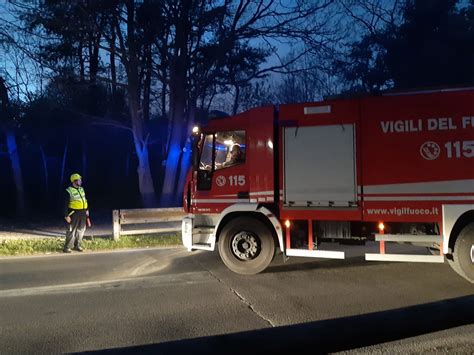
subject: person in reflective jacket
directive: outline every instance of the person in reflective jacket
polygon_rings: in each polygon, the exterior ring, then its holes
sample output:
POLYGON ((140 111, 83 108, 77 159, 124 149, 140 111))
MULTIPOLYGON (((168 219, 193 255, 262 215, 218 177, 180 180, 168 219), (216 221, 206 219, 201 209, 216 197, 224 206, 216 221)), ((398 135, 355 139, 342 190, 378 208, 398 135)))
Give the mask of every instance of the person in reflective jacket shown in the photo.
POLYGON ((81 244, 86 228, 86 222, 89 215, 88 204, 84 190, 82 187, 82 177, 76 173, 70 176, 71 186, 66 189, 64 207, 64 218, 68 225, 65 243, 63 251, 66 253, 70 253, 72 248, 81 252, 83 251, 81 244))

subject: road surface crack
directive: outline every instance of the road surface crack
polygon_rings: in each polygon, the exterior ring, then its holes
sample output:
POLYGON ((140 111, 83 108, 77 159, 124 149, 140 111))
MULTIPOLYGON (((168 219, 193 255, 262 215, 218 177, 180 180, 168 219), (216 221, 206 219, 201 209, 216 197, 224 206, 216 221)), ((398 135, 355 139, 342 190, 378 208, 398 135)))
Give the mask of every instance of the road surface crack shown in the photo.
POLYGON ((245 304, 246 304, 249 309, 258 316, 269 324, 271 327, 275 327, 275 326, 271 320, 267 318, 255 308, 253 304, 249 301, 236 290, 231 287, 228 286, 233 293, 245 304))
POLYGON ((227 288, 243 303, 256 315, 263 320, 269 325, 272 327, 276 327, 276 325, 270 319, 266 317, 260 312, 256 309, 254 305, 236 290, 232 287, 228 285, 221 279, 210 270, 203 265, 198 261, 195 261, 215 279, 220 283, 224 285, 227 288))

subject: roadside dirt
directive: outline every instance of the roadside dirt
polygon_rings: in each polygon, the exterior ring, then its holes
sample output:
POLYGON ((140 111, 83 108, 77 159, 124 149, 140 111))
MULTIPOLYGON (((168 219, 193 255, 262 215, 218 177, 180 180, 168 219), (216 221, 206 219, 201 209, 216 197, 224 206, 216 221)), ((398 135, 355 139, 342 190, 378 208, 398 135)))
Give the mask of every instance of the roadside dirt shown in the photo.
MULTIPOLYGON (((18 221, 14 220, 0 219, 0 240, 11 239, 38 239, 52 237, 65 237, 66 223, 64 223, 60 220, 46 219, 42 221, 18 221)), ((87 237, 101 237, 110 236, 112 233, 112 221, 110 217, 110 221, 102 219, 93 222, 92 228, 87 228, 85 235, 87 237)))
MULTIPOLYGON (((65 237, 67 225, 60 220, 55 218, 46 218, 29 221, 8 220, 0 218, 0 240, 11 239, 33 239, 65 237)), ((92 219, 92 228, 86 228, 85 237, 109 237, 113 234, 112 217, 110 213, 110 217, 105 217, 92 219)), ((165 222, 161 223, 152 223, 136 225, 134 224, 123 226, 124 230, 136 230, 158 228, 180 228, 181 222, 165 222)))

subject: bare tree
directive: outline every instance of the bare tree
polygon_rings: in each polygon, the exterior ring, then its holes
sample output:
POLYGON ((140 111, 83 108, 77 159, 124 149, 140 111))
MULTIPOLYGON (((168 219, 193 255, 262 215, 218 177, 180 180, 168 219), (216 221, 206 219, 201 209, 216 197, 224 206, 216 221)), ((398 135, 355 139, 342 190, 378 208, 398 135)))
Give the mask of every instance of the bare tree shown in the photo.
MULTIPOLYGON (((141 35, 142 30, 137 22, 137 10, 141 4, 131 0, 119 1, 97 2, 84 1, 71 3, 66 1, 51 3, 45 3, 39 6, 20 9, 21 17, 27 20, 25 28, 35 29, 37 35, 45 34, 41 41, 46 51, 33 53, 37 60, 41 61, 65 77, 83 84, 88 73, 88 85, 92 85, 90 93, 94 93, 94 86, 99 80, 111 83, 113 98, 117 92, 117 87, 121 86, 126 92, 130 118, 130 128, 123 123, 108 122, 108 124, 117 125, 132 132, 135 149, 138 159, 138 181, 144 207, 155 206, 156 200, 149 162, 148 141, 149 135, 144 124, 144 114, 141 98, 142 87, 144 86, 143 73, 145 73, 146 82, 145 99, 149 101, 150 81, 151 70, 143 71, 143 43, 141 35), (100 50, 109 53, 110 63, 110 79, 100 76, 100 50), (124 67, 126 82, 121 84, 117 77, 116 60, 124 67), (76 74, 80 80, 75 79, 76 74)), ((148 68, 152 68, 149 55, 147 58, 148 68)), ((103 124, 105 120, 98 120, 96 116, 93 120, 103 124)), ((90 117, 88 111, 84 117, 90 117)))
POLYGON ((351 0, 347 1, 343 0, 338 0, 339 4, 348 18, 351 18, 355 21, 348 21, 349 27, 351 32, 361 34, 366 33, 375 34, 385 28, 399 24, 403 20, 402 9, 406 6, 407 0, 351 0))
MULTIPOLYGON (((172 129, 165 174, 162 196, 168 198, 182 189, 185 172, 189 162, 189 150, 185 148, 186 143, 198 99, 203 92, 212 92, 211 88, 217 85, 223 86, 230 85, 236 87, 262 77, 269 72, 283 70, 290 63, 283 63, 262 68, 258 66, 242 75, 242 71, 237 75, 232 55, 240 56, 243 48, 248 50, 249 46, 243 45, 259 38, 261 45, 264 49, 262 59, 268 54, 276 51, 276 44, 280 41, 299 43, 317 43, 321 45, 330 38, 331 33, 326 27, 328 21, 323 12, 328 11, 333 2, 329 0, 315 1, 275 1, 271 0, 209 1, 168 1, 163 1, 166 17, 174 29, 172 41, 167 59, 170 68, 169 83, 170 116, 172 123, 172 129)), ((300 46, 300 56, 314 47, 300 46)), ((234 108, 238 107, 238 99, 234 104, 234 108)), ((242 66, 246 71, 249 67, 242 66)))
POLYGON ((142 198, 143 206, 148 207, 156 205, 156 199, 150 167, 148 146, 149 134, 145 129, 143 111, 140 102, 140 88, 143 82, 140 77, 139 73, 141 48, 138 39, 138 27, 136 17, 136 5, 134 0, 126 0, 124 6, 120 5, 113 7, 112 19, 114 26, 114 30, 118 39, 117 55, 125 69, 127 80, 127 94, 129 109, 131 120, 131 126, 134 142, 139 164, 137 169, 139 180, 139 187, 142 198))
POLYGON ((249 87, 252 80, 262 78, 270 72, 284 72, 286 67, 309 51, 317 51, 330 41, 332 33, 328 28, 330 9, 336 0, 299 1, 255 0, 115 0, 104 2, 81 1, 77 2, 62 1, 41 3, 38 7, 21 3, 31 26, 25 26, 25 32, 34 30, 47 55, 36 56, 38 62, 50 67, 56 72, 79 78, 78 82, 83 82, 89 73, 89 83, 108 82, 115 93, 120 86, 126 93, 131 125, 126 127, 123 122, 108 123, 118 125, 132 132, 138 163, 139 188, 145 206, 153 205, 155 196, 149 161, 147 122, 153 109, 153 92, 160 88, 161 114, 169 119, 168 138, 165 147, 166 160, 162 193, 163 200, 176 204, 189 164, 188 136, 199 104, 203 108, 208 109, 217 93, 229 87, 234 89, 233 111, 237 113, 241 99, 241 88, 249 87), (281 42, 292 43, 297 55, 288 62, 261 66, 270 54, 277 52, 281 42), (102 76, 101 58, 105 59, 104 52, 109 54, 109 77, 102 76), (125 74, 125 81, 117 75, 122 67, 125 74))

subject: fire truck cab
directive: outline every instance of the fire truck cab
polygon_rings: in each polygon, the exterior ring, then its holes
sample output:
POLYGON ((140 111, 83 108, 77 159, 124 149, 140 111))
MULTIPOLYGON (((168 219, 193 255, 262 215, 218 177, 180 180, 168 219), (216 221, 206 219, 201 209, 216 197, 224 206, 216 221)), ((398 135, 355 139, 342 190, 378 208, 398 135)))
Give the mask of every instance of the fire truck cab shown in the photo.
POLYGON ((235 116, 211 120, 206 127, 195 128, 193 135, 193 163, 184 188, 184 208, 188 215, 182 223, 183 244, 189 249, 214 250, 217 244, 223 262, 234 272, 248 274, 260 273, 269 265, 278 249, 286 256, 344 259, 346 253, 330 249, 329 241, 374 240, 380 244, 379 253, 366 253, 366 261, 449 262, 459 274, 474 283, 474 89, 452 89, 394 94, 255 108, 235 116), (387 242, 410 243, 427 246, 433 253, 416 255, 392 254, 385 251, 387 242))

